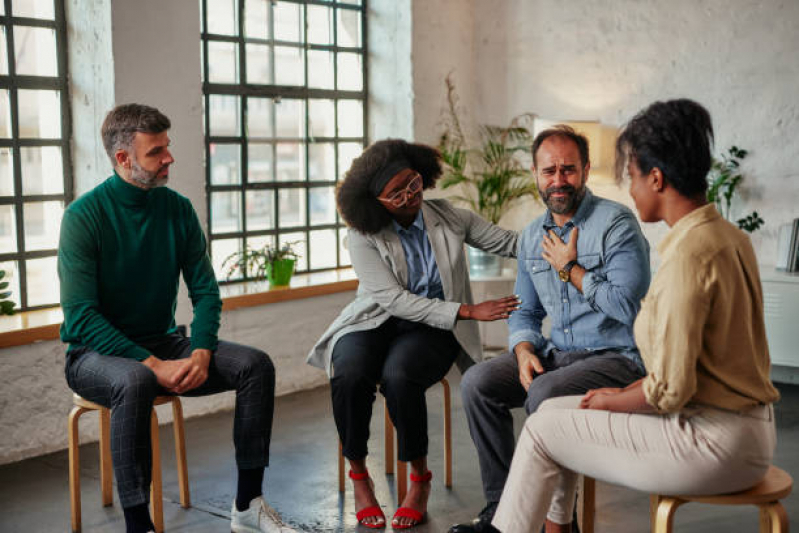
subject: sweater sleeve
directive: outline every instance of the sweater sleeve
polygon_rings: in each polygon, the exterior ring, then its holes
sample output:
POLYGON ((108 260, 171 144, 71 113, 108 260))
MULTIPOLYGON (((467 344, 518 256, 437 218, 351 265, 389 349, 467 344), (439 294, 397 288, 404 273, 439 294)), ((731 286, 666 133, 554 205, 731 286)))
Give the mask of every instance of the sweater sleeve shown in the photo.
POLYGON ((186 247, 181 268, 193 307, 194 316, 191 326, 191 337, 192 349, 203 349, 216 350, 218 343, 218 333, 222 303, 214 271, 207 249, 206 239, 195 211, 189 203, 185 215, 187 222, 186 247))
POLYGON ((60 332, 62 341, 86 346, 104 355, 125 357, 142 361, 150 356, 149 351, 133 342, 103 316, 99 308, 97 271, 99 254, 96 235, 91 226, 79 214, 68 209, 62 218, 58 255, 58 273, 60 281, 61 304, 64 316, 64 320, 60 332))

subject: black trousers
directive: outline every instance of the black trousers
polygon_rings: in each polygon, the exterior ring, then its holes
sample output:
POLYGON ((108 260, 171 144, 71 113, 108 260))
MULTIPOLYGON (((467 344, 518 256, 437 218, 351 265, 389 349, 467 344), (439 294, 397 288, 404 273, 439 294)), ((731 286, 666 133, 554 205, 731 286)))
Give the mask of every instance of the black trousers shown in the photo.
POLYGON ((391 419, 397 430, 399 460, 409 461, 426 456, 428 451, 427 418, 425 391, 444 377, 458 354, 460 347, 452 332, 393 317, 375 329, 349 333, 340 338, 335 345, 332 355, 333 373, 331 388, 334 416, 345 457, 352 460, 364 459, 368 453, 369 426, 377 385, 385 397, 391 419))
MULTIPOLYGON (((67 357, 65 372, 70 388, 84 398, 111 409, 111 452, 120 501, 123 509, 148 502, 152 464, 150 431, 150 413, 155 397, 169 393, 157 383, 155 374, 143 364, 133 359, 103 355, 86 348, 71 351, 67 357)), ((229 390, 236 390, 233 437, 238 469, 249 469, 268 466, 274 402, 275 370, 267 354, 257 349, 221 340, 212 357, 206 382, 182 396, 203 396, 229 390)), ((184 359, 191 355, 191 341, 177 333, 142 345, 158 358, 166 360, 184 359)))

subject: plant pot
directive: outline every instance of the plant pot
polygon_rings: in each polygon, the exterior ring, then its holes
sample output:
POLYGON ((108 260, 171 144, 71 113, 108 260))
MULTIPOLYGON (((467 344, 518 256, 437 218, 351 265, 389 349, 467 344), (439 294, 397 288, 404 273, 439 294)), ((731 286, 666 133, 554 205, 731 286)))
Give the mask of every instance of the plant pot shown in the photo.
POLYGON ((471 278, 499 277, 502 273, 502 257, 484 251, 467 245, 467 253, 469 264, 469 273, 471 278))
POLYGON ((288 286, 294 271, 295 259, 280 259, 268 264, 266 272, 270 287, 283 286, 288 286))

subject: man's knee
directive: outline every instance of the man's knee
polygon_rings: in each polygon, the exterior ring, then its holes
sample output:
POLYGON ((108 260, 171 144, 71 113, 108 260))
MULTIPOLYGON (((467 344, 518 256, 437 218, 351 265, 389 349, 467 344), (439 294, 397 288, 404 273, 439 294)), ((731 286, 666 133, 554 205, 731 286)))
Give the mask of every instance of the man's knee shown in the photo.
POLYGON ((473 404, 482 397, 486 396, 492 383, 491 373, 486 371, 486 366, 483 362, 473 366, 466 371, 462 378, 460 388, 461 395, 464 406, 469 406, 473 404))
POLYGON ((112 393, 112 403, 117 404, 124 401, 136 401, 151 402, 158 395, 160 388, 155 373, 143 364, 132 366, 126 371, 116 376, 111 383, 112 393))
POLYGON ((256 348, 244 346, 239 355, 238 360, 242 366, 241 370, 244 375, 259 376, 264 379, 274 381, 275 377, 275 370, 274 365, 267 353, 256 348))
POLYGON ((561 381, 560 377, 553 374, 544 373, 534 378, 528 390, 527 398, 525 401, 525 409, 528 414, 536 412, 546 400, 568 394, 567 389, 561 381))

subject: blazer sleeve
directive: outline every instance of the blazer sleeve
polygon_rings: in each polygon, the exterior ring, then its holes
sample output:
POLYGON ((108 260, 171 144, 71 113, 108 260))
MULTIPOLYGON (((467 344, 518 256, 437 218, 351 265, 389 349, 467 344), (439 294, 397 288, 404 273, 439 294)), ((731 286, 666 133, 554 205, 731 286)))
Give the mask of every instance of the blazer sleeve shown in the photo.
POLYGON ((464 209, 456 208, 455 212, 461 220, 462 227, 465 228, 465 240, 467 244, 484 251, 505 257, 517 257, 518 253, 517 249, 519 236, 518 232, 504 229, 487 221, 472 211, 464 209))
POLYGON ((420 322, 437 328, 449 330, 454 329, 457 318, 457 314, 461 304, 457 302, 451 302, 415 295, 402 286, 387 260, 383 258, 373 239, 357 231, 349 230, 348 235, 351 260, 359 281, 359 291, 370 297, 382 308, 393 316, 411 321, 420 322))

